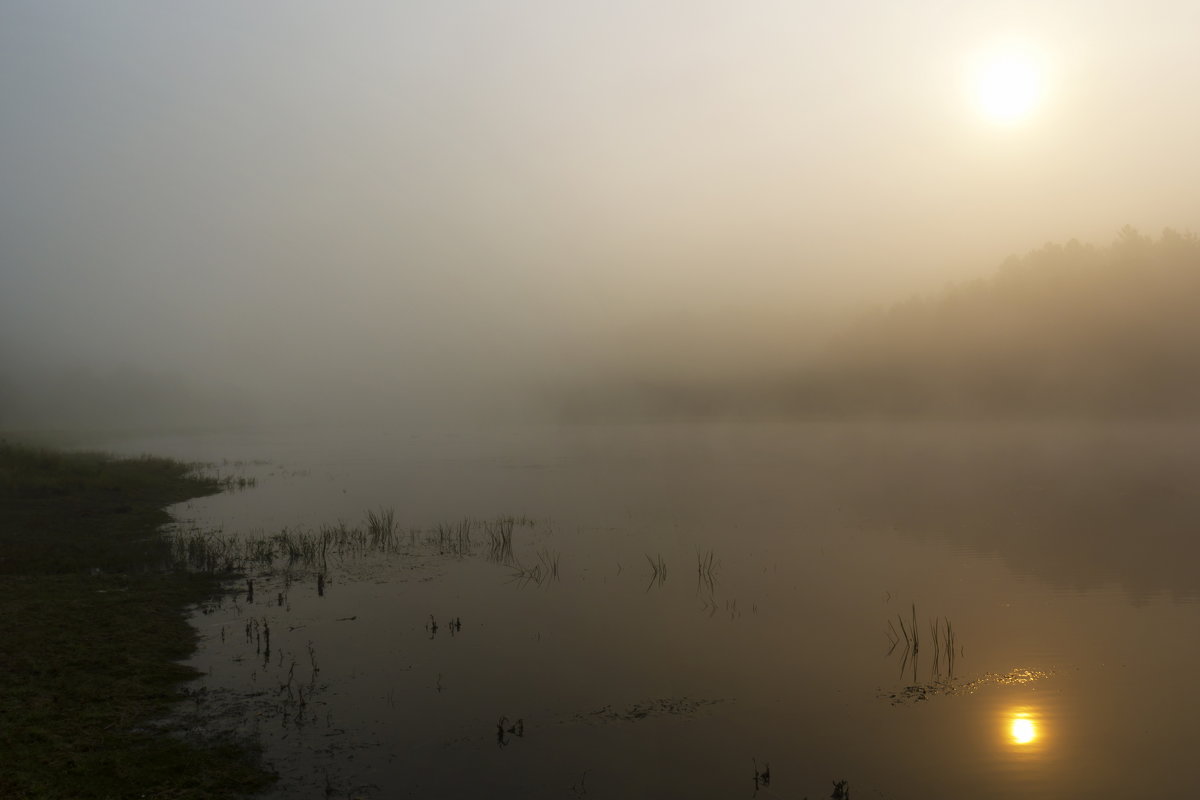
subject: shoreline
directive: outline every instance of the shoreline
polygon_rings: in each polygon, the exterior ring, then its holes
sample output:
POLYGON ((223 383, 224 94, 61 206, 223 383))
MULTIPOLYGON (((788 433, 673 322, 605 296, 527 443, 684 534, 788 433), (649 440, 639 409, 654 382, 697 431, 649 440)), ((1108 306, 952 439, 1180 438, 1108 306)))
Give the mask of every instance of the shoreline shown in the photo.
POLYGON ((116 798, 127 797, 218 798, 250 794, 269 787, 276 777, 264 768, 254 742, 200 738, 168 720, 173 707, 187 696, 181 690, 200 673, 180 663, 197 649, 197 633, 188 621, 190 608, 220 592, 220 576, 195 574, 169 568, 169 546, 160 526, 171 521, 166 506, 223 490, 221 482, 194 474, 190 465, 164 458, 117 458, 101 453, 69 452, 0 440, 0 609, 0 740, 0 795, 8 797, 116 798))

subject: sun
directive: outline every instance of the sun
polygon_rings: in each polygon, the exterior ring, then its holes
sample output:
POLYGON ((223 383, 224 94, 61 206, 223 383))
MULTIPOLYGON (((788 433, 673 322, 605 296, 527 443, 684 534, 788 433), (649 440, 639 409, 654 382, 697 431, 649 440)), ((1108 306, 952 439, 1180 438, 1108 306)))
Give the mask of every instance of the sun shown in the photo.
POLYGON ((972 86, 975 103, 981 114, 992 122, 1009 125, 1024 121, 1033 113, 1042 101, 1044 93, 1044 80, 1042 67, 1036 56, 1027 50, 1019 48, 1009 48, 992 52, 980 60, 974 71, 972 86))

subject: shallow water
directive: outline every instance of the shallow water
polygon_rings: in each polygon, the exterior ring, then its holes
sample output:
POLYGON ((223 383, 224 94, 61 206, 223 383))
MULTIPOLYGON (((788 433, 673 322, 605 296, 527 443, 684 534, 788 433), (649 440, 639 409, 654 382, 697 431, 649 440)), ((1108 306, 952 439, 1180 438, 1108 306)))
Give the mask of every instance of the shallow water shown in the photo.
POLYGON ((1194 796, 1200 785, 1191 756, 1200 741, 1191 711, 1200 661, 1199 428, 1178 426, 922 425, 678 425, 468 431, 284 430, 259 435, 166 437, 102 443, 111 449, 213 461, 225 473, 257 477, 255 488, 185 503, 173 510, 188 525, 250 535, 338 523, 362 525, 366 510, 392 506, 408 538, 398 555, 369 554, 332 561, 323 597, 313 572, 257 570, 254 603, 240 591, 194 617, 203 641, 192 662, 207 673, 182 711, 199 726, 255 733, 283 778, 276 796, 437 797, 828 797, 842 779, 857 798, 1012 798, 1194 796), (512 567, 489 559, 484 530, 473 529, 473 555, 454 555, 428 536, 435 525, 506 515, 530 518, 513 532, 514 556, 528 568, 540 552, 558 558, 557 579, 518 580, 512 567), (915 615, 920 638, 916 652, 898 633, 915 615), (698 575, 697 553, 714 553, 714 574, 698 575), (945 619, 952 621, 952 664, 945 643, 945 619), (667 576, 656 581, 651 563, 661 557, 667 576))

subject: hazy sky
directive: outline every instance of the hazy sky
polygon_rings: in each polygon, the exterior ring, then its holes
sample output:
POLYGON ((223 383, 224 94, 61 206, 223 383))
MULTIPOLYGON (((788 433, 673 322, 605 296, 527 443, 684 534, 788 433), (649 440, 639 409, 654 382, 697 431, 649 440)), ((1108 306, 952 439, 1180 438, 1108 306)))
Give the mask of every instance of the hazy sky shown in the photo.
POLYGON ((484 380, 610 367, 624 359, 711 357, 737 363, 744 343, 773 358, 799 348, 788 336, 828 310, 935 288, 948 277, 986 274, 1008 254, 1075 237, 1106 244, 1121 226, 1196 228, 1200 197, 1200 4, 1190 0, 1123 2, 703 2, 699 0, 446 2, 5 2, 0 15, 0 351, 10 363, 122 363, 247 385, 399 386, 430 393, 479 390, 484 380), (973 75, 1015 47, 1039 74, 1038 102, 1017 121, 997 121, 980 112, 973 75))

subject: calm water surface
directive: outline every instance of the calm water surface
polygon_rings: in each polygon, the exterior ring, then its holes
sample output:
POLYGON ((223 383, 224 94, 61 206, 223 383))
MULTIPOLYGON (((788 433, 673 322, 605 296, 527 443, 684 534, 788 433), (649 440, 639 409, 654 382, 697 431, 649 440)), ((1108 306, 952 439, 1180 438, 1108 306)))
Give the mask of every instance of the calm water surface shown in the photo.
POLYGON ((186 526, 250 536, 336 524, 362 526, 367 510, 392 507, 404 532, 402 553, 333 559, 323 597, 311 571, 257 570, 254 602, 241 589, 193 618, 203 638, 193 663, 207 673, 181 711, 198 726, 254 733, 281 776, 278 797, 553 797, 824 798, 844 779, 855 798, 1192 797, 1200 793, 1195 683, 1200 671, 1200 492, 1200 429, 1177 426, 942 425, 679 425, 467 431, 291 430, 254 435, 167 437, 103 443, 122 452, 150 452, 213 462, 225 473, 258 478, 255 488, 186 503, 173 510, 186 526), (519 580, 510 566, 489 559, 483 527, 473 528, 474 553, 456 556, 429 535, 438 523, 528 517, 513 532, 514 557, 526 568, 556 558, 557 579, 519 580), (698 575, 697 554, 714 554, 712 575, 698 575), (920 642, 904 641, 915 615, 920 642))

